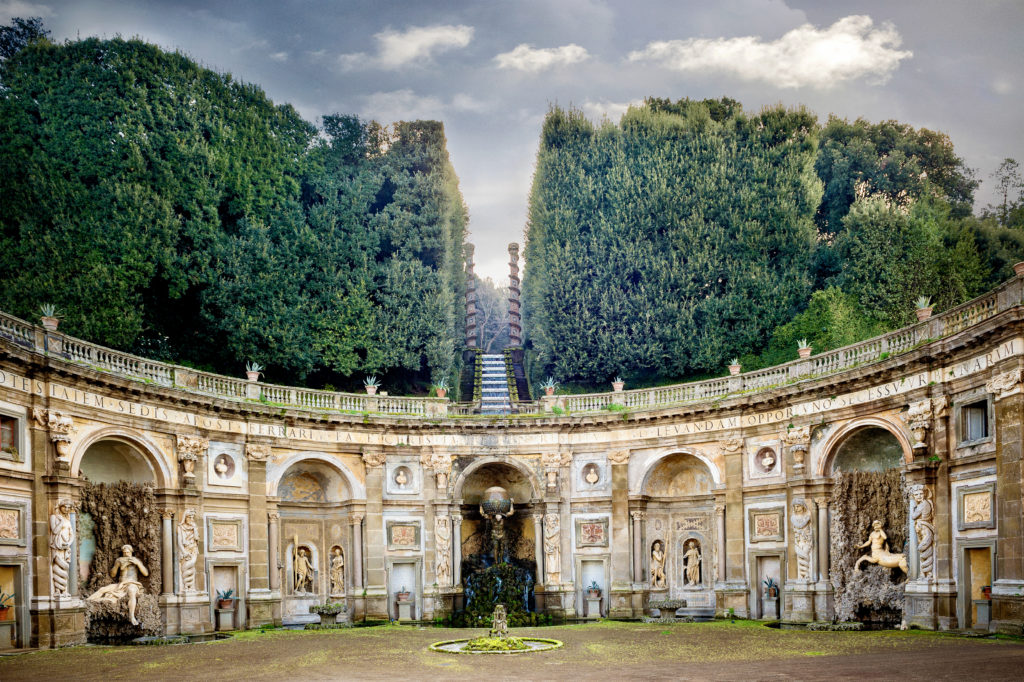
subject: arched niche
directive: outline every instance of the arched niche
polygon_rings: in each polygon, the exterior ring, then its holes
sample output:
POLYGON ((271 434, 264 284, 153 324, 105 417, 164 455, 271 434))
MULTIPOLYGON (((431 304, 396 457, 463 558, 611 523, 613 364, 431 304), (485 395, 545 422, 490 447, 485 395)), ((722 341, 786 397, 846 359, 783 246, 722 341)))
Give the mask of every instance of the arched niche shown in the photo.
POLYGON ((125 481, 137 483, 157 483, 156 475, 144 452, 126 440, 108 438, 93 442, 84 450, 78 464, 78 474, 93 483, 115 483, 119 481, 125 481))
POLYGON ((474 505, 480 502, 484 490, 493 486, 499 486, 505 489, 516 503, 525 503, 540 497, 538 483, 530 471, 522 464, 513 460, 501 460, 488 458, 471 464, 460 475, 455 486, 455 497, 463 499, 465 503, 474 505))
POLYGON ((337 467, 327 462, 317 459, 301 459, 291 464, 282 474, 276 483, 276 489, 273 494, 280 498, 282 505, 290 502, 305 503, 336 503, 351 499, 352 491, 347 479, 337 467))
POLYGON ((642 487, 642 493, 654 498, 668 498, 707 495, 712 493, 715 487, 715 479, 710 468, 702 459, 687 453, 674 453, 663 457, 653 464, 646 474, 642 487))
POLYGON ((823 464, 821 474, 833 475, 840 472, 861 471, 880 472, 899 467, 909 459, 909 445, 901 432, 893 429, 886 423, 873 421, 851 425, 836 435, 828 450, 828 455, 823 464))

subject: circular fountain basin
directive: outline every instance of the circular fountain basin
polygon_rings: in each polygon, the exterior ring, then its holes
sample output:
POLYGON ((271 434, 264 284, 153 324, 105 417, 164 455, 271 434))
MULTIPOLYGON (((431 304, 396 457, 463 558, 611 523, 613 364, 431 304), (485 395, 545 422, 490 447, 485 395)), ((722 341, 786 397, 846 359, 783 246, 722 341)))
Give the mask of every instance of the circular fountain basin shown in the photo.
POLYGON ((436 642, 429 646, 430 650, 444 653, 459 654, 519 654, 546 651, 557 649, 563 647, 563 642, 558 640, 533 637, 519 637, 531 648, 516 650, 506 650, 484 651, 466 650, 465 645, 476 638, 468 638, 436 642))

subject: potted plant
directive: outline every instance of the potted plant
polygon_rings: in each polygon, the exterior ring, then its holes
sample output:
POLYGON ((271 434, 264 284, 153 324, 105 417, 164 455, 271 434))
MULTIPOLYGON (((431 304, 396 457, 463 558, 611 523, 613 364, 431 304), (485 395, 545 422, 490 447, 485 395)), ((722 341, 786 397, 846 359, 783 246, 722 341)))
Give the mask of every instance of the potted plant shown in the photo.
POLYGON ((347 614, 347 605, 343 602, 330 602, 328 599, 324 604, 318 605, 311 605, 308 611, 312 614, 319 614, 322 618, 325 616, 333 616, 336 623, 343 621, 343 614, 347 614))
POLYGON ((798 354, 801 359, 806 359, 811 355, 812 351, 812 347, 809 342, 807 338, 803 338, 798 341, 798 354))
POLYGON ((622 392, 624 388, 624 382, 620 376, 616 376, 612 381, 613 390, 616 392, 622 392))
POLYGON ((734 357, 730 362, 728 366, 731 375, 736 376, 740 373, 741 365, 738 358, 734 357))
POLYGON ((397 592, 396 595, 398 601, 409 601, 411 597, 411 592, 407 591, 407 587, 403 585, 401 591, 397 592))
POLYGON ((595 580, 591 582, 591 583, 587 589, 587 596, 592 599, 596 598, 600 598, 602 590, 595 580))
POLYGON ((41 322, 45 329, 52 331, 56 331, 60 320, 63 315, 52 303, 45 303, 40 306, 41 316, 41 322))
POLYGON ((229 609, 233 608, 235 599, 233 597, 233 589, 228 589, 226 590, 219 590, 216 592, 217 600, 217 608, 222 609, 229 609))
POLYGON ((250 361, 246 363, 246 372, 248 381, 253 382, 257 382, 264 367, 258 363, 250 361))
POLYGON ((371 375, 364 378, 364 387, 368 395, 376 395, 380 383, 376 375, 371 375))
POLYGON ((448 382, 447 378, 443 377, 434 383, 434 389, 438 398, 442 398, 446 397, 447 392, 448 388, 448 382))
POLYGON ((9 613, 14 603, 15 593, 8 594, 0 590, 0 621, 10 620, 9 613))
POLYGON ((541 387, 547 396, 553 395, 558 385, 550 375, 541 385, 541 387))
POLYGON ((915 304, 916 309, 915 311, 919 321, 925 321, 931 316, 933 308, 929 297, 925 296, 921 296, 916 299, 915 304))
POLYGON ((763 581, 766 588, 766 596, 770 599, 774 599, 778 597, 778 584, 770 577, 763 581))
POLYGON ((981 587, 981 589, 983 595, 983 599, 991 600, 991 585, 985 585, 981 587))

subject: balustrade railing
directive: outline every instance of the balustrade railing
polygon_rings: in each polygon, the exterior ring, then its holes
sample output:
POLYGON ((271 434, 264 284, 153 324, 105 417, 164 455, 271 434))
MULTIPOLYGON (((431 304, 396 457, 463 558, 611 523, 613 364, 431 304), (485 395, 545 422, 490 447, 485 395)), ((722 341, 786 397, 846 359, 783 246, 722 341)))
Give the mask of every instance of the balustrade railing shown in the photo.
MULTIPOLYGON (((630 391, 551 396, 517 404, 514 411, 520 413, 550 412, 556 407, 569 413, 597 413, 621 407, 636 410, 721 399, 725 396, 774 388, 792 382, 831 375, 911 350, 919 345, 963 331, 999 313, 1024 303, 1024 278, 1014 277, 990 292, 922 322, 859 343, 780 365, 727 377, 630 391)), ((469 416, 474 406, 449 403, 446 399, 396 396, 377 396, 306 389, 248 381, 153 361, 38 327, 16 317, 0 312, 0 338, 22 347, 125 378, 228 399, 258 401, 306 409, 372 413, 400 416, 469 416)))

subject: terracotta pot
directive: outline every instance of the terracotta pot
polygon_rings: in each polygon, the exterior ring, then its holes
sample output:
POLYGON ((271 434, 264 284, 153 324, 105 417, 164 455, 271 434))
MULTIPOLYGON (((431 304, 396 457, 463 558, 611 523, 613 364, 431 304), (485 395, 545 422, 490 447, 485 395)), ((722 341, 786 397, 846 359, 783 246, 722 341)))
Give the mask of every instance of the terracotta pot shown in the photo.
POLYGON ((549 396, 554 394, 555 388, 550 386, 544 388, 545 392, 545 394, 549 396))
POLYGON ((234 603, 234 599, 217 599, 218 609, 229 609, 233 608, 234 603))
POLYGON ((50 331, 57 331, 59 323, 59 319, 55 317, 49 317, 45 316, 40 319, 44 328, 50 331))
POLYGON ((730 373, 730 375, 734 376, 739 375, 741 368, 741 364, 731 364, 728 366, 730 373))
POLYGON ((11 610, 11 606, 0 607, 0 621, 5 621, 10 620, 9 613, 11 610))
POLYGON ((374 395, 377 393, 378 387, 374 386, 364 386, 365 390, 368 395, 374 395))
POLYGON ((437 398, 445 398, 447 393, 447 389, 440 388, 436 389, 437 398))
POLYGON ((919 321, 924 321, 930 318, 932 313, 933 307, 928 307, 926 308, 919 308, 915 310, 915 312, 919 321))
POLYGON ((1014 272, 1018 276, 1024 276, 1024 262, 1019 262, 1013 265, 1014 272))
POLYGON ((619 381, 621 382, 612 382, 613 390, 616 392, 622 392, 624 388, 624 382, 619 381))
POLYGON ((587 588, 587 592, 588 598, 601 598, 601 590, 599 589, 596 590, 587 588))
POLYGON ((256 371, 246 371, 248 381, 253 382, 258 381, 260 372, 256 371))
POLYGON ((770 599, 776 599, 778 596, 778 589, 776 588, 768 588, 767 591, 767 597, 770 599))
POLYGON ((397 600, 402 602, 410 600, 411 594, 410 592, 397 592, 396 595, 397 600))
POLYGON ((812 352, 812 347, 805 347, 803 348, 798 348, 798 353, 800 358, 803 359, 809 358, 812 352))

